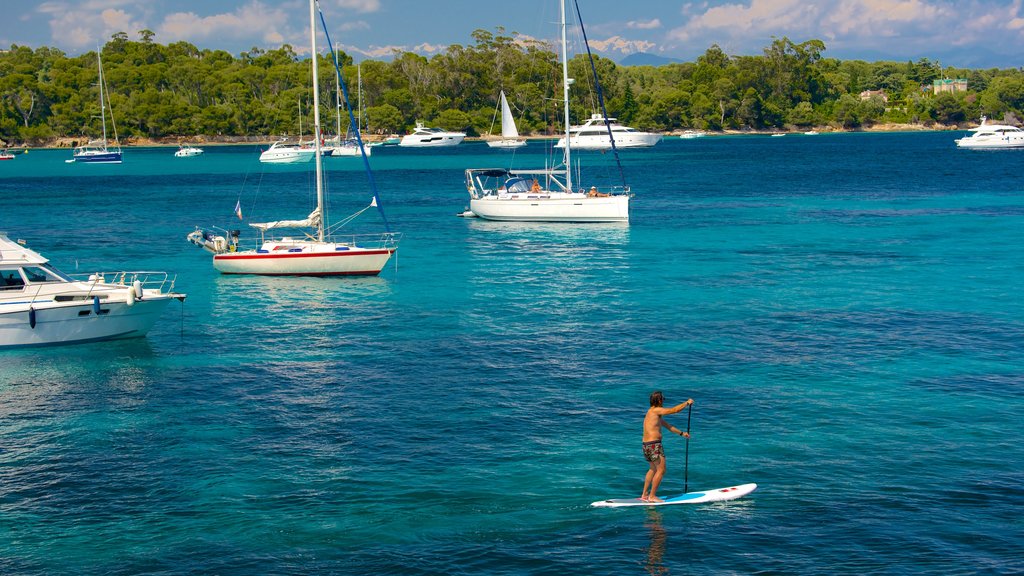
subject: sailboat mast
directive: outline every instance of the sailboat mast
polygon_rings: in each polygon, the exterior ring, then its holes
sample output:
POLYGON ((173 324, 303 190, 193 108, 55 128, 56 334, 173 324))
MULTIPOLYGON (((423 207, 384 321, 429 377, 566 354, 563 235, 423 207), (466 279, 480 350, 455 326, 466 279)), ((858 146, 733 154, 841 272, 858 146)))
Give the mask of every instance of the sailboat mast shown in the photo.
POLYGON ((357 108, 358 112, 357 119, 357 127, 361 132, 363 129, 363 104, 361 94, 362 85, 361 76, 361 65, 357 65, 357 108))
POLYGON ((102 65, 100 53, 100 49, 97 47, 98 70, 99 78, 99 89, 101 108, 101 117, 103 140, 103 147, 105 152, 107 146, 107 136, 105 122, 105 110, 104 87, 104 82, 102 65))
POLYGON ((317 49, 316 44, 316 16, 315 8, 316 0, 310 0, 310 23, 311 45, 312 74, 313 84, 315 162, 317 201, 320 216, 318 224, 318 239, 321 243, 325 240, 324 225, 326 217, 324 206, 324 197, 322 171, 322 160, 320 138, 321 129, 320 125, 319 104, 317 49))
POLYGON ((338 140, 337 145, 341 145, 342 141, 340 129, 341 123, 341 117, 340 113, 341 107, 341 103, 340 98, 341 94, 340 75, 340 69, 338 59, 338 47, 335 43, 334 57, 336 84, 336 108, 337 130, 336 132, 338 140))
POLYGON ((564 123, 566 144, 564 148, 564 162, 566 173, 566 190, 571 193, 573 189, 572 180, 570 142, 569 88, 570 82, 568 75, 567 42, 565 0, 560 0, 561 34, 562 67, 563 75, 563 89, 564 123))

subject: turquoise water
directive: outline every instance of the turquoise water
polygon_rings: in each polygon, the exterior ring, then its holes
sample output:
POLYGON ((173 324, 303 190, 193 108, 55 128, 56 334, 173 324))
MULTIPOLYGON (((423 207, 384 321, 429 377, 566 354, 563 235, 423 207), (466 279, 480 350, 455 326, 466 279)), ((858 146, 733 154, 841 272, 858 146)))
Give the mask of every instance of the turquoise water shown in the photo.
MULTIPOLYGON (((147 339, 0 353, 0 573, 7 574, 866 574, 1004 574, 1024 572, 1024 456, 1019 425, 1024 391, 1024 323, 1020 290, 1024 275, 1024 151, 957 151, 948 132, 668 140, 648 151, 624 153, 625 171, 636 195, 629 227, 501 224, 455 218, 467 203, 462 169, 506 165, 513 157, 473 143, 445 152, 376 149, 372 161, 393 226, 405 235, 397 257, 377 279, 283 279, 218 276, 207 254, 183 240, 194 225, 238 226, 231 213, 239 200, 248 219, 304 217, 312 197, 306 168, 260 169, 254 147, 210 147, 202 158, 174 159, 172 149, 128 149, 122 166, 65 165, 66 151, 35 151, 0 165, 0 229, 24 239, 66 272, 128 268, 169 270, 189 299, 171 305, 147 339), (646 467, 639 450, 641 417, 655 388, 672 404, 694 397, 688 476, 691 491, 756 481, 760 490, 738 502, 654 509, 590 509, 595 499, 638 496, 646 467)), ((335 217, 361 210, 370 198, 358 161, 334 159, 328 165, 335 217)), ((661 496, 683 492, 684 440, 666 437, 669 470, 661 496)), ((523 167, 543 161, 542 146, 536 143, 512 160, 523 167)), ((371 210, 358 221, 355 231, 378 231, 381 221, 371 210)), ((584 164, 606 166, 608 156, 583 155, 584 164)))

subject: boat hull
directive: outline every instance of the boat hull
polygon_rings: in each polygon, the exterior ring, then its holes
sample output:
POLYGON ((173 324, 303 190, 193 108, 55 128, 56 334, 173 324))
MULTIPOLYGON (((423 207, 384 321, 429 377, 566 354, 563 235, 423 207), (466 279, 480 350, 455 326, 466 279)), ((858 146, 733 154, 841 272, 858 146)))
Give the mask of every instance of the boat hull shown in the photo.
MULTIPOLYGON (((629 148, 653 147, 662 140, 662 135, 653 133, 639 134, 634 133, 627 136, 615 134, 615 145, 616 149, 629 148)), ((603 137, 573 137, 571 141, 572 150, 611 150, 611 141, 605 136, 603 137)), ((556 148, 564 148, 566 139, 562 138, 555 145, 556 148)))
POLYGON ((262 251, 251 251, 215 254, 213 258, 214 268, 224 274, 247 274, 277 276, 373 276, 378 275, 394 251, 394 248, 368 249, 352 247, 333 251, 266 253, 262 251))
MULTIPOLYGON (((331 152, 330 157, 361 157, 360 147, 356 146, 335 146, 330 148, 331 152)), ((372 148, 366 146, 364 148, 367 156, 372 155, 372 148)))
POLYGON ((449 147, 459 145, 464 139, 466 135, 449 135, 427 136, 410 135, 402 138, 399 144, 402 147, 449 147))
POLYGON ((6 305, 0 308, 0 348, 27 347, 72 344, 141 337, 149 331, 171 299, 170 297, 148 297, 129 305, 125 302, 108 302, 100 305, 101 315, 96 315, 91 301, 76 303, 44 303, 38 302, 33 305, 34 327, 28 306, 6 305))
POLYGON ((955 141, 959 148, 980 149, 997 149, 1024 148, 1024 137, 982 138, 976 138, 966 137, 955 141))
POLYGON ((107 163, 111 164, 122 163, 122 153, 118 152, 103 152, 105 153, 85 154, 74 155, 73 159, 75 163, 107 163))
POLYGON ((311 161, 315 155, 314 151, 268 151, 263 152, 260 156, 259 161, 263 163, 281 164, 304 163, 311 161))
POLYGON ((499 221, 534 222, 629 222, 629 195, 621 195, 602 197, 588 197, 581 195, 559 197, 545 197, 541 195, 527 195, 523 198, 501 198, 493 196, 470 199, 470 209, 478 218, 499 221))
POLYGON ((487 141, 487 145, 492 148, 503 149, 513 149, 521 147, 528 143, 524 140, 513 140, 497 140, 487 141))

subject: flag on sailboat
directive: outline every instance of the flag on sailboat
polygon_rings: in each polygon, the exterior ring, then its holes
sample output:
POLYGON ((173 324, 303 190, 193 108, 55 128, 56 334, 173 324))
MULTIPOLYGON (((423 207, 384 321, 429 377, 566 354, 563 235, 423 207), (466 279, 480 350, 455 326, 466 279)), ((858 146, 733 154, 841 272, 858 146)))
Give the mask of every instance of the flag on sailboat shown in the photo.
POLYGON ((238 218, 242 221, 243 217, 242 211, 240 205, 240 201, 239 199, 236 203, 235 212, 238 218))

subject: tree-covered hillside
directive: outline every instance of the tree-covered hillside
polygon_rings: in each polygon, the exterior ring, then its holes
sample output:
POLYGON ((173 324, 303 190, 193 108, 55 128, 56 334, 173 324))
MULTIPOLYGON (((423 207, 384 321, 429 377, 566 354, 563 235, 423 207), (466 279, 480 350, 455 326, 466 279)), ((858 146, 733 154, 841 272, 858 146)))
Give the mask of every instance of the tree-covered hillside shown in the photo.
MULTIPOLYGON (((986 115, 997 120, 1024 118, 1024 72, 1019 69, 972 70, 944 68, 927 59, 911 62, 841 61, 824 57, 826 46, 820 39, 797 43, 781 37, 756 56, 730 56, 714 45, 694 62, 627 68, 598 57, 596 65, 610 114, 637 128, 664 131, 683 129, 736 130, 832 125, 850 129, 879 122, 954 124, 986 115), (966 78, 967 91, 932 94, 933 79, 966 78), (885 93, 863 98, 866 90, 885 93)), ((309 64, 286 45, 272 51, 253 49, 235 56, 223 51, 198 48, 184 41, 165 45, 152 42, 153 32, 144 29, 136 42, 119 32, 101 49, 106 83, 119 135, 150 138, 264 136, 298 133, 301 106, 305 132, 309 133, 311 92, 309 64)), ((366 61, 361 66, 363 100, 370 132, 402 133, 417 121, 479 135, 490 131, 499 89, 507 92, 522 133, 551 134, 557 125, 561 74, 555 50, 541 43, 520 43, 500 28, 495 33, 479 30, 472 33, 473 45, 451 45, 445 53, 428 58, 411 53, 396 54, 392 61, 366 61)), ((0 138, 8 142, 42 143, 60 137, 96 137, 100 132, 96 53, 69 57, 58 49, 15 46, 0 52, 0 138)), ((572 118, 580 123, 598 109, 586 56, 576 56, 570 63, 570 74, 577 80, 572 92, 572 118)), ((321 69, 328 72, 321 88, 324 126, 334 126, 333 61, 322 54, 321 69)), ((344 75, 354 98, 356 70, 350 57, 340 54, 344 75)))

